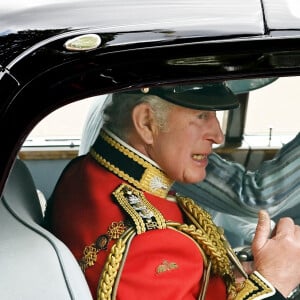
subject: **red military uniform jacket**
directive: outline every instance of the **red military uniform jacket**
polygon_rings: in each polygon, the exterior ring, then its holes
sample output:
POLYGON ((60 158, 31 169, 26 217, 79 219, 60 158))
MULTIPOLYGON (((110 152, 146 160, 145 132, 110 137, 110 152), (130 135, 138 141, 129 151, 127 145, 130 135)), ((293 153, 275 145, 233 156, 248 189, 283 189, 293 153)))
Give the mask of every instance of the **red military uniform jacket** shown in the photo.
MULTIPOLYGON (((94 299, 151 299, 182 300, 197 299, 207 280, 206 300, 227 299, 229 291, 233 286, 230 270, 226 269, 227 257, 220 262, 208 253, 211 246, 206 246, 206 241, 210 241, 210 237, 201 236, 201 228, 197 231, 189 220, 189 213, 185 213, 175 197, 167 197, 172 183, 156 165, 120 141, 114 135, 102 132, 88 155, 76 158, 65 169, 50 200, 47 216, 52 232, 66 244, 71 250, 83 269, 94 299), (225 263, 224 272, 219 270, 225 263), (212 272, 206 272, 211 266, 212 272)), ((247 294, 236 299, 250 299, 247 294)), ((273 289, 265 294, 275 294, 273 289)), ((188 201, 187 206, 193 203, 188 201)), ((205 212, 202 218, 206 218, 205 212)), ((265 290, 258 284, 260 289, 265 290)))

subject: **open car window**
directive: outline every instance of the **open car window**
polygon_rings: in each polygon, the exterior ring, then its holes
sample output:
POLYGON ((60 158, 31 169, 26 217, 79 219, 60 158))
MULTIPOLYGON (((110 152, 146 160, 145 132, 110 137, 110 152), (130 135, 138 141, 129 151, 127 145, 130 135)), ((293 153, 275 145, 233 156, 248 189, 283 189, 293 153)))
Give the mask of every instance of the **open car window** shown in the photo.
MULTIPOLYGON (((300 91, 300 77, 295 76, 293 77, 283 77, 278 79, 264 87, 251 91, 248 98, 246 111, 245 126, 243 133, 244 139, 250 140, 257 146, 265 146, 269 144, 277 147, 280 142, 284 143, 293 137, 299 130, 299 125, 297 120, 300 103, 299 99, 300 91)), ((81 135, 88 112, 93 103, 99 98, 106 98, 104 95, 81 100, 65 106, 52 113, 39 122, 29 135, 24 143, 23 147, 37 146, 36 147, 51 145, 59 147, 67 145, 68 141, 73 141, 76 148, 80 143, 81 135)), ((227 112, 222 111, 218 111, 217 114, 224 133, 226 130, 228 121, 227 112)))

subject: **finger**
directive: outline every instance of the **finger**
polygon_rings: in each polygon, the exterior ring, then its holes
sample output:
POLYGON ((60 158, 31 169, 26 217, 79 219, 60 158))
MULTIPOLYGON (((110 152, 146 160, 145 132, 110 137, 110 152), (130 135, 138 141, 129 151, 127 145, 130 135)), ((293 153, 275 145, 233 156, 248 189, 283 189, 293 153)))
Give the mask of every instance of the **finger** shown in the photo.
POLYGON ((276 237, 290 235, 288 234, 293 234, 295 230, 295 225, 292 219, 287 217, 283 218, 281 218, 278 222, 276 228, 276 237))
POLYGON ((295 225, 294 231, 295 229, 295 234, 298 233, 296 234, 300 233, 300 226, 299 225, 295 225))
POLYGON ((245 271, 247 274, 251 274, 254 270, 253 261, 245 261, 247 262, 242 262, 243 267, 245 271))
POLYGON ((294 236, 295 242, 296 240, 300 242, 300 226, 299 225, 295 225, 294 228, 294 236))
POLYGON ((264 246, 268 239, 270 234, 271 227, 270 222, 270 218, 267 212, 263 210, 262 209, 259 213, 258 217, 258 221, 255 234, 252 245, 252 249, 253 253, 258 251, 264 246))

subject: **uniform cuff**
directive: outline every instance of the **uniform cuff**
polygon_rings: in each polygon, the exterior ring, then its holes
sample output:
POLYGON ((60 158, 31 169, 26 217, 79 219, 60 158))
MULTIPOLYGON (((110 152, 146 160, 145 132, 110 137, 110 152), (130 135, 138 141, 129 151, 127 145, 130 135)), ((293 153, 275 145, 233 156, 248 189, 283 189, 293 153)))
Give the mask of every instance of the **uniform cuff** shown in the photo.
POLYGON ((271 283, 266 280, 259 272, 255 271, 248 278, 244 283, 242 288, 238 292, 236 297, 235 300, 260 300, 265 299, 280 300, 287 299, 281 295, 274 287, 271 283))

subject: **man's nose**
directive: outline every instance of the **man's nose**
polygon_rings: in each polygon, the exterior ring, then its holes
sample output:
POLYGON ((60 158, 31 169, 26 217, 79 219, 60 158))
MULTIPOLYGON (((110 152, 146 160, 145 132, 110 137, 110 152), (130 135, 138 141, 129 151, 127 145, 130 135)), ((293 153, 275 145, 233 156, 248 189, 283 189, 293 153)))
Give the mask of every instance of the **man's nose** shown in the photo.
POLYGON ((224 135, 222 129, 221 129, 219 121, 216 118, 213 126, 212 129, 212 136, 211 138, 213 143, 216 144, 222 144, 224 141, 224 135))
POLYGON ((218 126, 219 128, 218 132, 215 139, 216 139, 216 142, 214 143, 218 144, 222 144, 224 141, 224 135, 222 129, 221 130, 220 126, 218 126))

